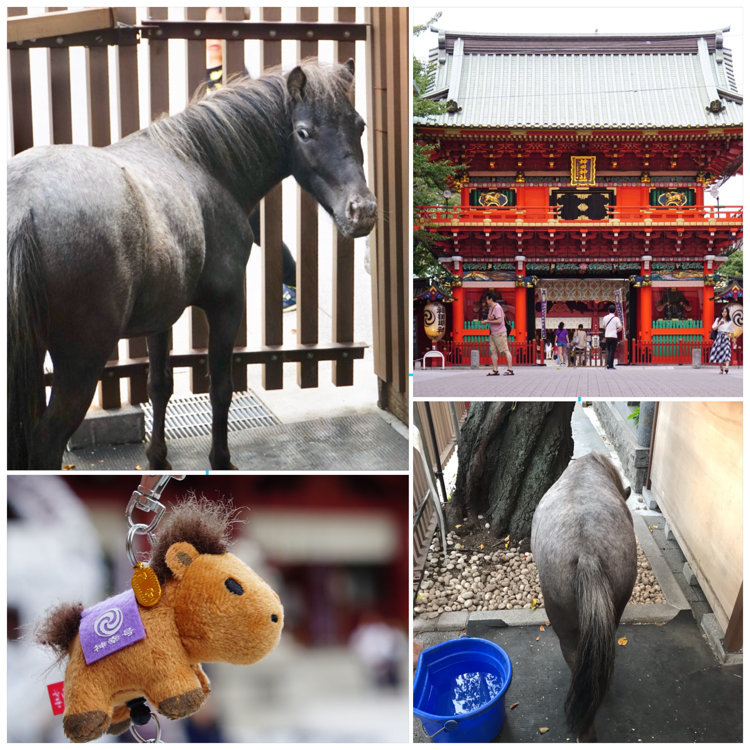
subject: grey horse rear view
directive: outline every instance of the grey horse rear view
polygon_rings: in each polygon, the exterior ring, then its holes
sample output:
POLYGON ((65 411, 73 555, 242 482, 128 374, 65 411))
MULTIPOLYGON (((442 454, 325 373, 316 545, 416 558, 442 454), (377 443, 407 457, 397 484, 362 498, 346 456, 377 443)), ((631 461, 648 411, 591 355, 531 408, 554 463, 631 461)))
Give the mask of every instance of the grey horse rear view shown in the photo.
POLYGON ((209 362, 212 423, 211 467, 217 469, 233 468, 227 444, 227 417, 232 393, 230 356, 244 303, 243 275, 253 238, 248 217, 268 190, 290 174, 326 208, 342 234, 355 238, 369 233, 376 219, 376 202, 365 181, 361 140, 364 123, 349 101, 355 64, 326 66, 307 60, 287 74, 272 72, 257 79, 241 78, 182 111, 107 147, 55 146, 29 149, 11 160, 8 169, 8 466, 12 469, 59 469, 66 442, 84 418, 102 371, 120 338, 146 335, 149 349, 149 393, 154 409, 154 425, 147 453, 150 469, 170 469, 164 435, 165 410, 174 385, 168 362, 169 329, 188 305, 204 308, 209 324, 209 362), (44 352, 49 351, 54 370, 50 400, 47 405, 43 376, 44 352))
POLYGON ((625 503, 631 489, 624 489, 617 471, 611 461, 604 455, 592 453, 570 463, 559 479, 542 498, 533 517, 531 544, 539 575, 547 615, 559 639, 563 655, 571 671, 571 681, 565 704, 566 718, 570 728, 580 740, 596 740, 594 717, 605 695, 613 674, 615 655, 615 633, 624 609, 631 595, 637 572, 637 551, 631 515, 625 503))

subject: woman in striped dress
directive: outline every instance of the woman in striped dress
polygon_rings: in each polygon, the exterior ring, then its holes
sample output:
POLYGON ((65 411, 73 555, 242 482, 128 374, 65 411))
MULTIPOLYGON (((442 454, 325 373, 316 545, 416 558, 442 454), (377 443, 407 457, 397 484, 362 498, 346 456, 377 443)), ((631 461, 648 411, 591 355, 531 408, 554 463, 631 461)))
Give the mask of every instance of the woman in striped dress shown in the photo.
POLYGON ((720 374, 724 373, 728 374, 731 357, 731 344, 730 335, 733 331, 734 327, 729 315, 729 310, 726 305, 721 311, 720 317, 717 317, 713 324, 712 329, 718 331, 710 352, 709 362, 719 365, 720 374))

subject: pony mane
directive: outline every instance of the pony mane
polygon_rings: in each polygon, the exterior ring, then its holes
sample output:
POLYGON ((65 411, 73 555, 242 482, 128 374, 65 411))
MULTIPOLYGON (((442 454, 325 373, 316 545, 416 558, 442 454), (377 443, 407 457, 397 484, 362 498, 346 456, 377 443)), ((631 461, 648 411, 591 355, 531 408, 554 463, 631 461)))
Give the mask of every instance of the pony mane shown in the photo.
MULTIPOLYGON (((258 172, 267 160, 262 156, 283 150, 284 143, 291 133, 290 111, 291 99, 287 89, 287 74, 279 69, 273 69, 255 80, 247 75, 234 76, 223 88, 210 92, 206 90, 181 113, 155 121, 146 130, 150 137, 163 148, 169 149, 185 160, 197 162, 209 171, 219 173, 228 178, 233 190, 248 193, 258 181, 258 172)), ((354 80, 345 65, 325 65, 310 57, 300 63, 307 79, 306 96, 329 106, 347 95, 354 80)))
POLYGON ((166 552, 172 544, 182 541, 190 543, 201 554, 226 554, 229 544, 229 533, 233 524, 237 522, 237 513, 230 504, 219 501, 211 501, 203 497, 199 498, 193 493, 169 510, 164 522, 159 527, 156 534, 156 543, 152 550, 150 564, 162 585, 173 576, 165 561, 166 552))

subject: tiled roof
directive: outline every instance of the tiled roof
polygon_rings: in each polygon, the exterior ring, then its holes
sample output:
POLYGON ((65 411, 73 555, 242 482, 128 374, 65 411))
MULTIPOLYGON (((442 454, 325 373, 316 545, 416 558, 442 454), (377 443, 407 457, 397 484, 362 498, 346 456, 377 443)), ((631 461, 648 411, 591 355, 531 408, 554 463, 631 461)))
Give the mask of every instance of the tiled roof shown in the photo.
POLYGON ((737 91, 733 75, 731 51, 723 47, 722 31, 689 34, 635 35, 501 35, 440 31, 439 46, 429 54, 434 67, 432 86, 424 95, 437 99, 452 100, 459 108, 458 112, 424 118, 418 122, 443 126, 537 128, 684 128, 742 125, 742 98, 737 91))

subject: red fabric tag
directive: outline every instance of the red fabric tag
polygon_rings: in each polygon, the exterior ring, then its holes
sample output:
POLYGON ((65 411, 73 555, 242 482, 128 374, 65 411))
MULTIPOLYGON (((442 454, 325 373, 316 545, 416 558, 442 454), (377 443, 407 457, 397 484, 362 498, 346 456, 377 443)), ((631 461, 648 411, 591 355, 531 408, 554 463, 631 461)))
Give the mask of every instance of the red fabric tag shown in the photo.
POLYGON ((58 715, 63 713, 65 708, 64 701, 64 682, 60 682, 47 685, 48 691, 53 713, 53 715, 58 715))

